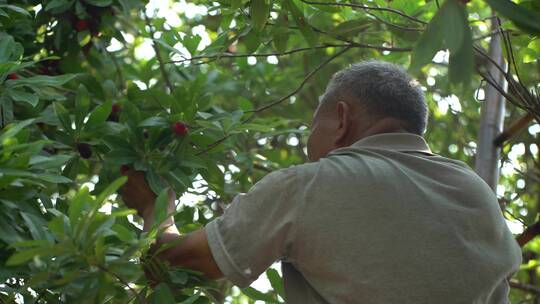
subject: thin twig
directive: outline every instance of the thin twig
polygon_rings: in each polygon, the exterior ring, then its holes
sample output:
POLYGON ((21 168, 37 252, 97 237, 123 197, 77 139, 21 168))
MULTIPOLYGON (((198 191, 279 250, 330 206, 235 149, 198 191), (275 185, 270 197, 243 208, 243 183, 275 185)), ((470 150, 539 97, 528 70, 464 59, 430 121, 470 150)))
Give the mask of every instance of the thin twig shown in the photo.
POLYGON ((155 32, 145 11, 144 14, 145 22, 148 27, 152 42, 152 46, 156 54, 157 59, 159 64, 159 67, 167 87, 168 87, 170 93, 174 92, 174 87, 173 87, 171 82, 165 69, 164 63, 162 58, 161 57, 161 52, 158 45, 157 44, 154 37, 155 32))
POLYGON ((357 8, 365 10, 385 11, 390 12, 399 15, 413 21, 423 24, 427 24, 427 22, 421 20, 415 17, 406 14, 398 10, 390 8, 381 7, 377 7, 367 6, 362 4, 342 3, 338 3, 318 2, 314 1, 300 0, 304 3, 314 5, 335 6, 348 7, 357 8))
POLYGON ((523 129, 528 126, 528 125, 534 118, 533 114, 529 112, 526 112, 528 113, 512 124, 495 138, 494 142, 495 146, 500 147, 508 140, 510 139, 523 129))
POLYGON ((265 57, 276 56, 276 57, 289 55, 295 53, 305 51, 309 51, 315 49, 320 49, 334 47, 344 47, 349 45, 347 44, 326 44, 312 47, 299 48, 286 51, 281 53, 277 52, 266 53, 252 54, 242 54, 224 53, 211 55, 207 55, 195 56, 190 58, 186 58, 179 60, 174 60, 165 63, 182 63, 187 61, 191 61, 203 59, 210 59, 233 58, 258 57, 265 57))
POLYGON ((538 296, 540 296, 540 288, 537 287, 532 285, 519 282, 514 280, 510 280, 509 283, 509 285, 513 288, 519 289, 527 292, 532 293, 538 296))
MULTIPOLYGON (((351 49, 351 46, 347 46, 347 47, 340 51, 335 54, 324 61, 308 74, 297 88, 288 94, 256 109, 250 111, 246 111, 246 113, 252 113, 252 115, 240 123, 244 124, 252 120, 256 114, 261 112, 280 103, 294 95, 298 93, 312 77, 326 65, 330 62, 350 49, 351 49)), ((196 156, 198 156, 206 153, 213 149, 227 139, 233 135, 231 134, 227 134, 218 140, 214 142, 209 145, 204 149, 196 153, 196 156)))
POLYGON ((101 270, 112 275, 117 279, 124 285, 136 296, 140 303, 145 303, 145 299, 141 297, 141 295, 129 285, 129 283, 125 281, 125 280, 115 273, 104 267, 98 264, 94 265, 99 268, 101 270))
POLYGON ((249 111, 245 111, 248 113, 257 113, 263 111, 280 103, 294 95, 299 92, 310 79, 314 75, 327 64, 350 49, 351 47, 350 45, 327 59, 320 64, 306 76, 299 86, 294 90, 285 96, 278 99, 256 109, 249 111))
MULTIPOLYGON (((391 47, 379 46, 368 44, 358 43, 347 40, 343 40, 348 43, 340 44, 327 44, 311 47, 299 48, 286 51, 281 53, 277 52, 266 53, 252 54, 235 54, 227 53, 208 55, 195 56, 190 58, 186 58, 179 60, 175 60, 164 63, 181 63, 189 61, 199 60, 203 59, 216 60, 224 58, 234 58, 257 57, 265 57, 274 56, 278 57, 293 54, 299 52, 308 51, 316 49, 321 49, 335 47, 344 47, 367 48, 375 49, 380 51, 384 51, 407 52, 412 50, 412 48, 406 47, 391 47)), ((204 62, 201 64, 210 63, 208 62, 204 62)), ((322 33, 329 34, 324 32, 322 33)))
POLYGON ((522 247, 537 236, 540 235, 540 221, 528 226, 523 233, 518 236, 516 240, 517 240, 518 244, 522 247))
POLYGON ((109 55, 116 69, 117 75, 119 79, 120 84, 120 88, 122 92, 125 90, 125 83, 122 70, 117 61, 116 57, 110 52, 105 48, 104 47, 105 52, 109 55))

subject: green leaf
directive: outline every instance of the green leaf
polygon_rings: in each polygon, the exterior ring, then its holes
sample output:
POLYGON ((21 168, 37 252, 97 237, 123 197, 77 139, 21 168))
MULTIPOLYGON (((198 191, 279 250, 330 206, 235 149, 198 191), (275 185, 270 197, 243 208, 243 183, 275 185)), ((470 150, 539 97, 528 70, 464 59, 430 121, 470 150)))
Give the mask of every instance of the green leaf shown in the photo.
POLYGON ((61 12, 66 10, 71 6, 73 2, 72 1, 64 0, 51 0, 45 7, 45 11, 55 10, 59 10, 61 12))
POLYGON ((144 120, 137 126, 142 127, 152 127, 156 126, 163 127, 168 127, 168 123, 166 119, 158 116, 159 117, 151 117, 144 120))
POLYGON ((176 284, 183 285, 187 283, 189 279, 189 274, 181 270, 170 270, 168 273, 172 283, 176 284))
POLYGON ((453 1, 455 0, 447 0, 431 20, 413 50, 411 57, 411 64, 409 68, 412 73, 417 73, 425 65, 431 62, 436 52, 443 47, 443 40, 444 38, 442 32, 445 25, 444 22, 444 12, 449 2, 453 1))
POLYGON ((266 20, 267 20, 270 8, 270 5, 267 0, 251 0, 250 7, 250 13, 254 28, 255 27, 259 32, 265 26, 266 20))
POLYGON ((84 119, 88 113, 89 108, 90 104, 90 97, 88 91, 84 85, 80 84, 79 86, 75 103, 76 106, 75 111, 75 124, 77 128, 78 129, 82 127, 84 119))
POLYGON ((106 7, 111 5, 112 4, 112 0, 85 0, 85 2, 95 6, 102 7, 106 7))
POLYGON ((36 216, 36 215, 24 212, 19 212, 29 230, 34 240, 46 240, 53 241, 52 237, 44 227, 46 227, 46 221, 41 217, 36 216))
POLYGON ((318 35, 308 23, 303 13, 292 0, 283 0, 283 6, 290 12, 294 19, 296 24, 299 28, 304 38, 311 47, 316 46, 318 39, 318 35))
POLYGON ((523 6, 508 0, 486 0, 487 3, 495 10, 502 15, 509 19, 522 29, 532 34, 540 35, 540 15, 534 11, 528 9, 523 6))
POLYGON ((27 78, 20 79, 14 83, 13 87, 18 86, 26 85, 41 86, 46 86, 57 87, 61 86, 79 76, 75 74, 64 74, 66 75, 55 76, 51 76, 39 75, 27 78))
POLYGON ((273 289, 283 298, 285 298, 285 295, 283 281, 276 269, 270 268, 266 271, 266 274, 270 282, 273 289))
POLYGON ((35 178, 52 183, 70 183, 73 181, 72 180, 66 177, 59 175, 47 173, 37 173, 33 175, 35 178))
POLYGON ((30 13, 24 9, 20 7, 13 5, 6 4, 2 4, 1 3, 0 8, 5 8, 11 10, 20 14, 27 15, 25 16, 32 17, 30 13))
POLYGON ((91 40, 91 34, 89 30, 85 30, 77 33, 77 38, 78 44, 82 47, 88 44, 91 40))
POLYGON ((48 247, 37 247, 39 248, 34 248, 22 251, 19 251, 14 254, 10 256, 6 262, 6 266, 15 266, 23 264, 29 261, 35 257, 37 257, 41 255, 46 255, 48 251, 48 247))
POLYGON ((179 303, 182 304, 191 304, 196 302, 200 297, 200 295, 199 294, 195 294, 191 296, 187 299, 179 303))
POLYGON ((330 32, 332 35, 341 36, 357 35, 360 32, 370 27, 371 23, 371 21, 367 19, 356 19, 354 20, 350 20, 340 23, 331 31, 330 32))
POLYGON ((128 178, 125 176, 123 176, 115 180, 100 193, 96 199, 94 209, 98 209, 105 200, 109 196, 114 193, 126 182, 128 178))
POLYGON ((91 200, 89 193, 89 189, 86 187, 82 187, 77 193, 71 201, 69 205, 68 212, 70 223, 74 226, 76 225, 82 213, 85 204, 88 204, 91 200))
POLYGON ((164 188, 159 194, 157 198, 155 203, 154 216, 154 226, 158 226, 167 218, 168 214, 168 194, 169 188, 164 188))
POLYGON ((166 283, 160 283, 154 288, 154 292, 152 296, 152 300, 151 303, 160 304, 176 303, 174 296, 172 292, 166 283))
POLYGON ((67 131, 69 132, 73 130, 72 127, 72 123, 71 119, 67 110, 61 103, 57 102, 55 103, 54 104, 54 110, 57 117, 61 123, 63 128, 67 131))
POLYGON ((271 296, 271 295, 263 293, 251 287, 249 287, 241 289, 244 294, 250 298, 254 300, 265 301, 263 302, 270 303, 278 303, 280 302, 275 299, 271 296))
POLYGON ((160 176, 153 170, 148 170, 145 175, 146 180, 148 183, 150 187, 155 194, 159 194, 166 186, 163 182, 160 176))
POLYGON ((278 33, 273 36, 273 42, 274 46, 278 52, 282 53, 286 51, 287 47, 287 43, 289 38, 289 34, 287 33, 278 33))
POLYGON ((105 122, 109 116, 112 110, 112 101, 108 101, 98 106, 91 112, 87 122, 86 123, 84 129, 87 130, 91 130, 95 129, 105 122))
MULTIPOLYGON (((455 16, 452 16, 453 20, 461 20, 461 22, 455 24, 456 30, 462 33, 461 42, 458 49, 456 49, 456 45, 450 45, 450 41, 448 39, 449 31, 447 30, 447 36, 448 46, 450 50, 449 67, 449 71, 448 73, 450 82, 454 84, 463 84, 464 88, 469 88, 471 79, 473 73, 474 61, 472 38, 472 34, 467 22, 467 12, 465 6, 457 4, 454 12, 455 16)), ((448 19, 446 24, 449 24, 448 19)), ((453 37, 457 40, 459 38, 453 37)))
POLYGON ((7 92, 10 97, 15 101, 20 102, 25 102, 33 106, 34 107, 38 104, 39 100, 38 96, 35 94, 17 90, 8 90, 7 92))
POLYGON ((29 119, 13 124, 7 125, 4 129, 3 131, 5 131, 4 133, 0 135, 0 142, 2 142, 7 138, 13 137, 14 136, 27 126, 31 124, 36 120, 34 119, 29 119))
POLYGON ((192 35, 188 34, 183 37, 182 42, 182 43, 190 53, 191 55, 195 54, 196 51, 202 39, 202 37, 198 35, 192 35))
POLYGON ((255 29, 251 29, 243 38, 242 40, 246 47, 246 52, 251 53, 255 52, 261 43, 261 41, 259 33, 255 29))
POLYGON ((31 169, 54 169, 59 168, 68 162, 73 156, 71 155, 56 155, 46 156, 40 155, 36 155, 31 157, 29 164, 31 167, 31 169))

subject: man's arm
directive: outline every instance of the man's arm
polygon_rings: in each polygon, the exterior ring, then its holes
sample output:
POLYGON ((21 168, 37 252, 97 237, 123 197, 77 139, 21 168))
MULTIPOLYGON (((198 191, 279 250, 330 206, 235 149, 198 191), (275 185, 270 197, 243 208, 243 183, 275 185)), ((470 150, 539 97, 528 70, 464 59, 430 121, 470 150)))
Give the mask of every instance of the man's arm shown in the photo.
MULTIPOLYGON (((224 276, 218 267, 213 257, 209 247, 206 233, 204 228, 199 229, 186 235, 181 235, 176 226, 172 216, 165 220, 161 227, 165 230, 159 234, 157 238, 157 244, 158 248, 162 245, 172 245, 172 247, 168 248, 159 254, 158 257, 174 266, 179 266, 202 272, 210 279, 217 279, 224 276)), ((144 221, 144 231, 148 231, 153 226, 154 212, 154 205, 156 196, 145 181, 143 172, 130 170, 124 174, 128 176, 128 180, 121 190, 121 194, 124 201, 128 207, 136 209, 139 215, 143 217, 144 221)), ((168 213, 170 214, 175 211, 175 194, 170 190, 168 200, 168 213)))

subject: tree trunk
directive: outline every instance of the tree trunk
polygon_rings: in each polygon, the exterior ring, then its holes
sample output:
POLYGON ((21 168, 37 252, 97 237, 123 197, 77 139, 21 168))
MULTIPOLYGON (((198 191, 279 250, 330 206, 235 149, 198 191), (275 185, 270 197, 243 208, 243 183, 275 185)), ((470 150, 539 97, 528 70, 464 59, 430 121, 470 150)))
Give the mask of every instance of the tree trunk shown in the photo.
MULTIPOLYGON (((500 150, 494 143, 495 138, 502 132, 505 110, 505 102, 502 95, 496 89, 490 85, 486 83, 485 92, 486 97, 481 109, 481 119, 480 128, 478 136, 477 149, 475 165, 475 169, 478 175, 495 191, 499 180, 499 164, 500 150)), ((502 67, 506 68, 501 46, 501 34, 492 36, 489 47, 489 56, 502 67)), ((503 88, 506 90, 506 82, 501 72, 492 64, 488 62, 489 66, 488 71, 499 84, 503 88)), ((495 30, 499 28, 497 21, 493 18, 492 25, 492 29, 495 30)))

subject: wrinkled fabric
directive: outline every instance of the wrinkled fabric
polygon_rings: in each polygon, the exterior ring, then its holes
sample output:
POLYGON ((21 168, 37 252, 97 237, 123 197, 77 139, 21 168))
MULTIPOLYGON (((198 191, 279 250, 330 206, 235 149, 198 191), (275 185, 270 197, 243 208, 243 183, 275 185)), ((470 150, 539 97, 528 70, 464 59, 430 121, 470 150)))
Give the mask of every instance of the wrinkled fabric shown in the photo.
POLYGON ((239 287, 246 287, 276 261, 282 261, 286 302, 292 304, 314 303, 319 304, 363 303, 368 304, 393 303, 508 303, 509 279, 518 269, 522 261, 521 250, 505 223, 496 197, 490 188, 465 163, 433 154, 422 137, 407 133, 387 133, 366 137, 348 147, 337 149, 318 161, 275 171, 256 183, 248 193, 237 195, 222 216, 208 223, 205 227, 211 251, 224 276, 239 287))

